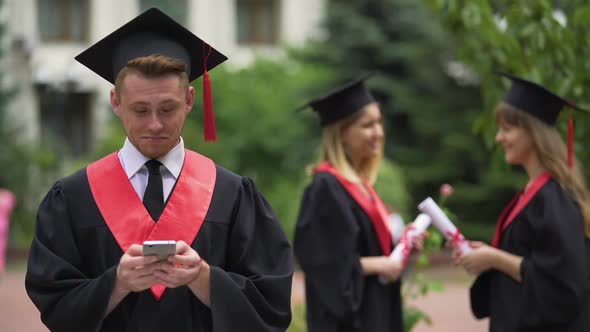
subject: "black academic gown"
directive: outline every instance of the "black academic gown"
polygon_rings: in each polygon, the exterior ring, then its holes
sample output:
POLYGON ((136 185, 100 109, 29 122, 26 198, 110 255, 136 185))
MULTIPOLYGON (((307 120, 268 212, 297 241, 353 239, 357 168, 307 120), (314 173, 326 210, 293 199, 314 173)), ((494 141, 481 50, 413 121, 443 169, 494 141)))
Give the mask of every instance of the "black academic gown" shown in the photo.
POLYGON ((383 256, 372 222, 367 215, 334 176, 326 172, 319 172, 314 176, 313 181, 305 190, 297 223, 294 245, 296 256, 305 274, 307 318, 309 332, 341 332, 346 331, 403 332, 402 309, 400 287, 400 281, 383 285, 378 280, 377 276, 364 276, 360 261, 363 256, 383 256))
POLYGON ((293 258, 291 248, 271 208, 250 179, 240 177, 218 166, 217 177, 210 206, 201 228, 192 246, 211 266, 211 308, 202 304, 186 286, 165 290, 160 301, 156 301, 150 290, 129 294, 107 317, 103 319, 114 283, 118 264, 123 253, 101 215, 91 193, 85 169, 78 172, 56 183, 41 203, 30 253, 25 283, 28 294, 40 311, 43 323, 52 331, 176 331, 285 331, 291 321, 290 298, 293 268, 293 258))
POLYGON ((491 270, 479 275, 471 289, 471 305, 477 318, 490 317, 490 331, 495 332, 529 331, 574 332, 590 332, 590 241, 584 237, 584 229, 583 220, 578 206, 556 181, 551 180, 544 185, 504 231, 501 236, 499 248, 510 253, 524 257, 521 266, 522 283, 517 282, 502 272, 491 270))

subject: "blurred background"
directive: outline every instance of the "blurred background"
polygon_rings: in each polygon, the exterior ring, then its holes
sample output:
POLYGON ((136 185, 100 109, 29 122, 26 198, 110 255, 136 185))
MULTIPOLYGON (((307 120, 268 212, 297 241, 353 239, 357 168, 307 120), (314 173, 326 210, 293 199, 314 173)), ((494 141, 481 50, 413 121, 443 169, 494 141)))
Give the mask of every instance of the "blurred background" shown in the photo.
MULTIPOLYGON (((218 138, 215 144, 202 141, 200 104, 195 105, 183 132, 186 146, 212 158, 219 164, 242 175, 252 177, 274 208, 288 237, 292 238, 302 192, 309 179, 304 168, 318 159, 321 131, 314 112, 294 110, 342 81, 373 71, 380 73, 368 82, 381 104, 386 121, 386 158, 376 188, 382 198, 409 222, 417 215, 416 204, 429 196, 439 200, 439 187, 445 183, 453 185, 454 193, 445 200, 445 207, 467 238, 490 241, 499 212, 525 181, 525 173, 505 166, 502 153, 494 145, 495 127, 491 112, 510 84, 492 73, 499 68, 537 81, 586 108, 590 108, 590 0, 535 1, 485 0, 49 0, 0 0, 0 141, 0 162, 4 187, 15 193, 18 202, 11 216, 7 255, 8 271, 0 278, 0 293, 14 292, 14 297, 0 305, 0 331, 47 331, 39 324, 38 313, 25 296, 23 281, 27 251, 32 238, 37 206, 54 181, 123 146, 124 134, 108 102, 110 85, 74 60, 74 56, 146 9, 156 6, 230 58, 211 72, 218 138), (26 315, 30 319, 24 322, 16 317, 26 315)), ((414 331, 447 331, 445 319, 453 319, 448 331, 486 330, 486 326, 474 321, 468 309, 467 289, 471 278, 449 267, 446 253, 433 253, 429 266, 423 258, 419 267, 408 273, 407 307, 416 308, 412 323, 429 316, 433 326, 407 324, 414 331), (457 328, 456 315, 468 325, 457 328), (424 275, 441 282, 425 281, 424 275), (418 292, 409 288, 419 284, 418 292)), ((588 140, 590 117, 575 113, 575 152, 582 165, 589 164, 590 154, 582 148, 588 140)), ((301 280, 297 278, 294 288, 294 321, 290 331, 305 331, 301 280)), ((560 130, 565 131, 567 121, 559 121, 560 130)), ((201 91, 201 79, 194 82, 197 91, 201 91)))

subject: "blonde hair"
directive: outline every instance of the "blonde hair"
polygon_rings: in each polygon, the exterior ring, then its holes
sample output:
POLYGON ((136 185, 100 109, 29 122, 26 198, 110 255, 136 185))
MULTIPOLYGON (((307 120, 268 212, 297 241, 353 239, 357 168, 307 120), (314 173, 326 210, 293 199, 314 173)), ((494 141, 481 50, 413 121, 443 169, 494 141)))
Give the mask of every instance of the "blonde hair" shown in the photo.
POLYGON ((140 57, 130 60, 122 70, 118 74, 115 83, 115 92, 118 98, 120 98, 124 80, 130 73, 139 73, 148 78, 157 78, 169 75, 177 75, 179 78, 181 87, 184 89, 188 89, 189 83, 187 73, 187 65, 182 61, 163 55, 156 54, 154 55, 140 57))
MULTIPOLYGON (((368 183, 372 185, 377 181, 379 167, 383 154, 383 146, 382 144, 380 153, 376 156, 362 162, 358 171, 354 169, 349 158, 346 154, 342 138, 343 131, 345 130, 364 114, 369 107, 376 103, 370 103, 361 108, 360 110, 349 116, 323 128, 323 137, 320 158, 320 162, 327 162, 334 166, 343 177, 352 182, 359 184, 368 183)), ((315 167, 312 165, 311 170, 315 167)))
POLYGON ((501 103, 495 110, 496 123, 504 123, 525 129, 531 137, 536 154, 541 164, 573 198, 579 205, 585 226, 585 235, 590 238, 590 197, 583 177, 580 171, 580 163, 576 160, 573 168, 570 168, 567 161, 567 148, 562 138, 556 128, 546 124, 534 117, 506 103, 501 103))

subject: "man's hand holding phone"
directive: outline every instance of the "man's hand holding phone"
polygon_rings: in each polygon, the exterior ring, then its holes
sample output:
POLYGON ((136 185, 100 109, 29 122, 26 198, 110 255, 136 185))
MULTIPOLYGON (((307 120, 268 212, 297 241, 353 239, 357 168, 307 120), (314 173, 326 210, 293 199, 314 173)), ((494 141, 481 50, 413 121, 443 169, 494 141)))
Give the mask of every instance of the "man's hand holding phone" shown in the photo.
POLYGON ((161 262, 160 266, 154 273, 160 283, 169 288, 174 288, 187 285, 191 290, 199 299, 203 303, 208 306, 210 302, 210 267, 199 255, 193 248, 183 241, 178 241, 176 246, 177 250, 175 255, 168 257, 167 262, 161 262))
POLYGON ((168 257, 166 261, 163 261, 159 269, 154 273, 163 285, 170 288, 174 288, 179 286, 186 285, 195 279, 199 275, 201 264, 201 258, 195 250, 183 241, 179 241, 176 245, 176 254, 168 257))
POLYGON ((162 241, 152 242, 146 241, 143 246, 136 244, 132 245, 122 257, 117 268, 117 277, 113 293, 114 299, 113 303, 109 303, 109 308, 118 303, 130 292, 139 292, 147 289, 159 283, 169 288, 175 288, 181 286, 187 286, 205 305, 210 306, 210 267, 198 254, 194 249, 183 241, 162 241))
POLYGON ((137 244, 132 244, 121 258, 117 270, 117 277, 115 287, 116 289, 137 292, 148 289, 159 282, 154 275, 154 271, 159 267, 159 261, 157 256, 144 256, 142 250, 142 246, 137 244))
POLYGON ((154 273, 159 267, 160 263, 157 256, 144 256, 142 250, 142 246, 138 244, 132 244, 121 258, 117 267, 114 287, 113 287, 105 315, 105 317, 131 292, 139 292, 150 288, 159 282, 154 273))

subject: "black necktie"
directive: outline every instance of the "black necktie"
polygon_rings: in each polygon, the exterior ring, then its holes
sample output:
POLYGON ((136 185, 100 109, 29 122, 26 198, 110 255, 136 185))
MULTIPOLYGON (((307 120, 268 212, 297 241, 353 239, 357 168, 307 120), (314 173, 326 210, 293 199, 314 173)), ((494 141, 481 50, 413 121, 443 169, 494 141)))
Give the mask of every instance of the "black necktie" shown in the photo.
POLYGON ((154 221, 158 220, 164 208, 163 187, 162 177, 160 171, 160 166, 162 165, 159 161, 155 160, 148 160, 145 164, 148 169, 149 173, 148 182, 144 195, 143 201, 144 205, 154 221))

